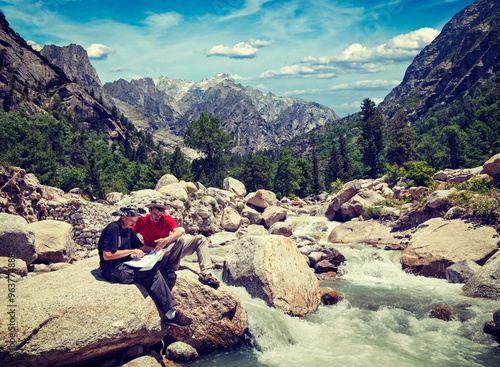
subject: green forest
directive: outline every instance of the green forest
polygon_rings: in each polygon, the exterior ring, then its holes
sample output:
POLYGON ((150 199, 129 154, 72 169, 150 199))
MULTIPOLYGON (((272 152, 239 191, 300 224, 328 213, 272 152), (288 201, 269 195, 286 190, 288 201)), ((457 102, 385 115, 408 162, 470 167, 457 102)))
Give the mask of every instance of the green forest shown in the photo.
POLYGON ((427 112, 426 116, 409 126, 403 113, 399 113, 387 120, 370 99, 362 101, 359 113, 295 139, 277 151, 263 151, 240 156, 230 153, 234 143, 234 133, 222 130, 223 122, 217 116, 202 114, 188 126, 184 138, 185 145, 202 153, 202 158, 189 162, 179 147, 169 154, 147 133, 140 132, 122 116, 118 116, 126 130, 126 139, 112 141, 100 128, 97 118, 87 121, 87 127, 79 128, 74 115, 61 113, 57 105, 48 115, 28 115, 22 110, 6 112, 0 108, 0 166, 18 166, 36 175, 41 183, 68 191, 77 187, 87 192, 90 199, 103 199, 107 193, 115 191, 124 193, 154 187, 161 176, 169 172, 181 180, 200 182, 206 186, 221 187, 224 178, 230 176, 242 181, 250 192, 260 189, 272 190, 280 197, 304 197, 326 191, 337 191, 345 182, 360 178, 376 178, 386 174, 391 181, 403 176, 417 185, 428 185, 433 174, 438 170, 446 168, 471 168, 481 165, 490 157, 500 151, 500 98, 499 83, 500 75, 496 76, 480 87, 465 94, 450 104, 427 112))

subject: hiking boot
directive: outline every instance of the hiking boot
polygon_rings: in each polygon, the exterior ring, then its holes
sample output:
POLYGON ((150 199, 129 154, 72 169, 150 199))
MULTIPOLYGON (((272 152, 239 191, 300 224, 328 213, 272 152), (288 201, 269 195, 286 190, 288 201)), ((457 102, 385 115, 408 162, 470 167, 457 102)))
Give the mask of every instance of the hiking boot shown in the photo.
POLYGON ((213 274, 201 272, 199 275, 199 278, 198 278, 201 283, 208 285, 213 288, 216 289, 219 287, 220 283, 218 279, 212 275, 213 274))
POLYGON ((190 318, 184 315, 178 310, 175 311, 175 316, 171 319, 169 319, 166 315, 164 318, 164 323, 169 326, 186 327, 192 324, 193 320, 190 318))

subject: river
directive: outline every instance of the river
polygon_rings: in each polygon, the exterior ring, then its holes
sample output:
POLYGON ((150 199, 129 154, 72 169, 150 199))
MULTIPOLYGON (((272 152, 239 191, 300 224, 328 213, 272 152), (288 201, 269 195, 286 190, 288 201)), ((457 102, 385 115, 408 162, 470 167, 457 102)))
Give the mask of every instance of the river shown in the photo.
MULTIPOLYGON (((279 311, 269 307, 262 300, 253 298, 241 287, 232 287, 242 298, 247 308, 251 337, 248 345, 232 351, 218 352, 203 356, 189 366, 253 366, 342 367, 361 366, 365 367, 468 366, 500 366, 500 348, 491 336, 482 332, 484 323, 491 320, 493 312, 500 307, 500 302, 463 296, 461 291, 462 285, 449 283, 445 280, 416 276, 402 272, 398 251, 385 251, 368 245, 350 244, 328 244, 339 250, 348 259, 340 268, 340 280, 323 282, 321 286, 330 286, 343 295, 343 300, 332 306, 320 306, 317 312, 302 318, 288 316, 279 311), (448 322, 429 317, 431 308, 442 301, 456 310, 456 317, 448 322)), ((310 225, 324 219, 312 218, 301 218, 302 224, 294 227, 294 234, 308 234, 319 226, 310 225)), ((326 222, 330 231, 337 223, 326 222)), ((325 236, 322 243, 327 244, 325 236)))

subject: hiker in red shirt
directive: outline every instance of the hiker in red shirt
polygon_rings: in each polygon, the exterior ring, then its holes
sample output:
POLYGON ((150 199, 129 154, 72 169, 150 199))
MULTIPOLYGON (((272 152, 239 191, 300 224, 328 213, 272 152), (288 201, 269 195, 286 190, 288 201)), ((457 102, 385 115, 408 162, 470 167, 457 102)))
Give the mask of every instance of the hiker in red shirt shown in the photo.
POLYGON ((164 214, 169 207, 167 203, 158 200, 154 200, 145 207, 149 209, 149 214, 139 218, 133 228, 136 234, 142 235, 146 251, 160 250, 175 242, 170 251, 166 253, 160 264, 160 269, 163 275, 171 287, 175 282, 176 276, 175 271, 179 269, 181 259, 196 252, 200 269, 199 280, 203 283, 218 289, 219 284, 219 280, 211 274, 212 264, 209 252, 207 239, 202 235, 192 237, 184 235, 183 229, 179 228, 174 220, 171 216, 164 214))

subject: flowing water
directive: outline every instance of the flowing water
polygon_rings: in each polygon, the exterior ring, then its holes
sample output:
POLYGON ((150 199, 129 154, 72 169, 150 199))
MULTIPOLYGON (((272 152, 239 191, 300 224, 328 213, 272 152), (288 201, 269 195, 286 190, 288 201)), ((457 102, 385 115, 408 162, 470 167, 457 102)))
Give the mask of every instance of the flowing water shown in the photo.
MULTIPOLYGON (((191 366, 312 366, 378 366, 382 367, 401 366, 500 366, 500 348, 491 336, 482 332, 484 323, 491 320, 493 312, 500 307, 500 301, 464 297, 461 293, 462 284, 449 284, 446 280, 413 276, 402 271, 398 251, 384 251, 371 246, 354 244, 348 245, 331 245, 339 250, 348 260, 342 265, 340 281, 322 282, 322 286, 329 286, 344 296, 343 300, 334 306, 320 306, 317 312, 304 318, 290 317, 268 306, 262 300, 251 298, 243 288, 232 287, 242 298, 247 308, 251 335, 251 344, 233 351, 215 353, 203 356, 191 366), (441 302, 450 305, 455 311, 455 318, 448 322, 429 317, 429 313, 433 306, 441 302)), ((294 227, 294 234, 316 234, 319 218, 309 218, 294 227)), ((329 227, 326 234, 337 224, 326 222, 329 227)), ((327 243, 324 234, 322 243, 327 243)))

